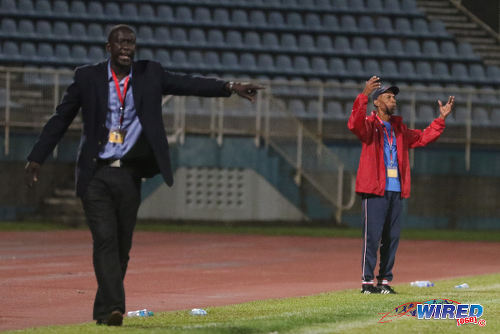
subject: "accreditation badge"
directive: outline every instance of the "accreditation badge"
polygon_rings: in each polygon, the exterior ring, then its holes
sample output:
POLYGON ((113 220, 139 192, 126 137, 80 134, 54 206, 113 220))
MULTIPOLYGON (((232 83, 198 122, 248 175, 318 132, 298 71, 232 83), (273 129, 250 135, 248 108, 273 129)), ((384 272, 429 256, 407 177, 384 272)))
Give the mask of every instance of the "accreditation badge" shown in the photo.
POLYGON ((398 178, 398 169, 395 167, 390 167, 388 168, 387 169, 387 176, 390 178, 398 178))
POLYGON ((125 133, 124 131, 116 130, 111 130, 109 134, 109 142, 111 143, 122 144, 124 143, 125 133))

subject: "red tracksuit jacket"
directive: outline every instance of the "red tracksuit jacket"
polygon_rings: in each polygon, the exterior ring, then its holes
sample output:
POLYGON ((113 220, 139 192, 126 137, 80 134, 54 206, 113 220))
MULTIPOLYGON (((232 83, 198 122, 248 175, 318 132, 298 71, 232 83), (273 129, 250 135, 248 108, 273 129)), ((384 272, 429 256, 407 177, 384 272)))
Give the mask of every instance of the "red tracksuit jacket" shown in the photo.
MULTIPOLYGON (((357 97, 354 103, 351 115, 348 122, 348 128, 362 141, 362 148, 356 181, 356 192, 372 194, 380 196, 384 195, 386 183, 386 169, 384 161, 384 131, 374 112, 374 110, 370 116, 366 116, 368 97, 361 92, 357 97)), ((399 116, 392 116, 390 120, 391 125, 396 134, 397 154, 401 187, 401 197, 406 198, 410 197, 411 181, 409 161, 409 148, 422 147, 436 140, 443 133, 445 126, 445 122, 442 118, 437 118, 424 130, 416 130, 408 129, 399 116)))

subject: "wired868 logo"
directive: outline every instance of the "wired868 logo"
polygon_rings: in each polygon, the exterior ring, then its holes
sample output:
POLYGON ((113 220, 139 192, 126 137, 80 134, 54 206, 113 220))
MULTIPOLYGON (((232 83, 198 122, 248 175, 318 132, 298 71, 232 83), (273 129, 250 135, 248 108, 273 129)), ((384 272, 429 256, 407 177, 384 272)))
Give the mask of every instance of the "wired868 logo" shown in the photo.
POLYGON ((397 306, 396 308, 387 313, 384 313, 378 323, 386 323, 403 316, 408 316, 417 318, 419 320, 429 320, 433 319, 438 320, 456 320, 457 327, 466 324, 476 324, 483 328, 486 324, 486 320, 480 318, 484 312, 483 306, 479 304, 464 304, 448 299, 434 299, 422 302, 411 302, 397 306))

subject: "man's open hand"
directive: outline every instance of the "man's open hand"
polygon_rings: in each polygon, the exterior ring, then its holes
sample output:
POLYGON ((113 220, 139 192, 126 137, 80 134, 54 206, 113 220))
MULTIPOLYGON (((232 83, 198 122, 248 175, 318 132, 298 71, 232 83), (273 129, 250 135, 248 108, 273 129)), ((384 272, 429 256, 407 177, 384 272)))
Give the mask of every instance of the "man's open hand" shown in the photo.
POLYGON ((444 120, 446 119, 451 112, 453 108, 454 104, 454 100, 455 98, 454 96, 450 96, 447 103, 443 106, 441 101, 439 99, 438 102, 440 111, 440 115, 439 117, 444 120))

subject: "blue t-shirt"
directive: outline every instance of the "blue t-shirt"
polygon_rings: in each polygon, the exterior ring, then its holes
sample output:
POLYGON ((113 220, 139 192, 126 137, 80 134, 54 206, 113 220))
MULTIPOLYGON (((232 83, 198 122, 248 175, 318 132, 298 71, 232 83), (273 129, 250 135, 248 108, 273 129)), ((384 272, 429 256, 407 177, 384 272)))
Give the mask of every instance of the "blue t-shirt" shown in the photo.
POLYGON ((397 151, 396 138, 395 134, 392 129, 390 122, 383 121, 384 126, 387 131, 383 131, 384 133, 384 161, 386 168, 386 185, 385 190, 397 192, 401 192, 401 188, 399 176, 399 171, 397 157, 397 151), (388 177, 387 172, 387 168, 396 168, 398 171, 398 178, 388 177), (389 144, 389 139, 387 135, 392 136, 392 145, 389 144), (391 149, 392 151, 392 161, 391 158, 391 149))

